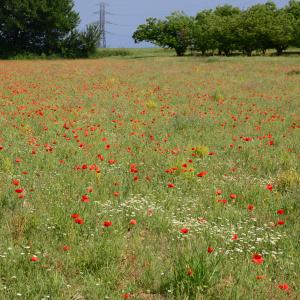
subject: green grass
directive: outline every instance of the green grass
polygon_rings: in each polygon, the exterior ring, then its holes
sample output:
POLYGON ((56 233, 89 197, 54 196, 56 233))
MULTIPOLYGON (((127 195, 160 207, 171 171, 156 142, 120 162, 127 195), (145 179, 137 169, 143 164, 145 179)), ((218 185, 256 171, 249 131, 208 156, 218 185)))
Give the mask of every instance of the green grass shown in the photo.
POLYGON ((300 66, 298 57, 174 57, 172 53, 161 49, 125 50, 117 53, 131 52, 129 56, 86 60, 0 61, 0 239, 0 299, 125 299, 240 299, 297 299, 299 295, 299 176, 299 122, 300 66), (253 261, 254 254, 262 254, 263 261, 260 265, 253 261))

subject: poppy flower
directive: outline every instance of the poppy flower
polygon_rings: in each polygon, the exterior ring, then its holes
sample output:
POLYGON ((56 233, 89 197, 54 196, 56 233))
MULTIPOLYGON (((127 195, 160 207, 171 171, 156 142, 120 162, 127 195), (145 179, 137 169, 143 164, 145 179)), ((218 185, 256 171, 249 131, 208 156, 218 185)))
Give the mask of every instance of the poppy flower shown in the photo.
POLYGON ((108 227, 112 226, 112 222, 110 221, 104 221, 103 224, 104 227, 108 227))
POLYGON ((189 231, 189 229, 187 228, 183 228, 179 231, 183 234, 187 234, 189 231))
POLYGON ((3 150, 4 148, 1 144, 0 146, 0 150, 3 150))
POLYGON ((249 204, 247 207, 248 211, 253 211, 254 207, 252 204, 249 204))
POLYGON ((75 219, 78 218, 79 218, 79 214, 75 213, 73 214, 71 214, 71 218, 75 219))
POLYGON ((129 223, 132 225, 136 225, 137 223, 138 222, 134 219, 132 219, 132 221, 131 219, 129 223))
POLYGON ((170 182, 167 186, 169 187, 167 188, 174 188, 175 186, 175 184, 171 183, 170 182))
POLYGON ((15 162, 19 163, 20 162, 23 160, 21 158, 17 158, 16 160, 15 158, 15 162))
POLYGON ((35 262, 39 261, 39 258, 35 256, 32 256, 30 260, 33 262, 35 262))
POLYGON ((277 214, 282 215, 286 212, 282 209, 278 209, 280 210, 277 210, 277 214))
POLYGON ((210 247, 208 247, 207 251, 208 253, 212 253, 214 250, 214 248, 210 247))
POLYGON ((222 193, 222 191, 220 189, 216 191, 215 194, 217 195, 221 195, 222 193))
POLYGON ((218 199, 217 201, 218 203, 222 203, 226 204, 227 202, 227 200, 225 199, 218 199))
POLYGON ((267 184, 266 186, 266 190, 267 188, 270 192, 271 191, 273 190, 273 186, 271 184, 267 184))
POLYGON ((90 202, 90 200, 88 196, 89 195, 83 195, 81 199, 81 202, 85 202, 86 203, 90 202))
POLYGON ((88 187, 87 190, 87 192, 92 193, 93 192, 93 188, 92 187, 88 187))
POLYGON ((12 183, 13 185, 18 186, 20 184, 20 180, 14 179, 13 178, 12 183))
POLYGON ((254 254, 252 257, 252 262, 256 264, 262 264, 264 261, 264 257, 263 259, 262 255, 258 254, 254 254))
POLYGON ((68 251, 72 248, 70 246, 66 245, 64 245, 63 248, 64 251, 68 251))
POLYGON ((289 291, 290 288, 288 284, 286 283, 281 283, 283 284, 279 284, 278 287, 278 288, 282 290, 289 291))
POLYGON ((203 177, 209 173, 207 171, 203 171, 199 173, 198 172, 197 177, 203 177))
POLYGON ((256 277, 257 280, 262 280, 266 278, 264 275, 259 275, 257 276, 256 277))
POLYGON ((187 271, 187 275, 190 276, 194 275, 193 274, 193 271, 190 267, 187 271))
POLYGON ((236 199, 237 197, 237 195, 235 194, 230 194, 230 198, 232 199, 236 199))
POLYGON ((238 240, 238 235, 237 234, 233 234, 232 238, 230 239, 233 240, 238 240))
POLYGON ((18 188, 20 189, 16 189, 15 192, 18 193, 19 193, 19 194, 24 192, 24 189, 22 188, 18 188))
POLYGON ((121 194, 119 192, 115 192, 113 193, 115 197, 117 197, 121 194))
POLYGON ((122 295, 121 298, 124 299, 128 299, 132 296, 131 295, 130 293, 126 293, 122 295))
POLYGON ((282 220, 278 220, 277 224, 280 225, 284 225, 285 223, 286 222, 282 220))
POLYGON ((84 220, 80 218, 77 218, 74 220, 76 224, 80 224, 80 225, 84 224, 84 220))

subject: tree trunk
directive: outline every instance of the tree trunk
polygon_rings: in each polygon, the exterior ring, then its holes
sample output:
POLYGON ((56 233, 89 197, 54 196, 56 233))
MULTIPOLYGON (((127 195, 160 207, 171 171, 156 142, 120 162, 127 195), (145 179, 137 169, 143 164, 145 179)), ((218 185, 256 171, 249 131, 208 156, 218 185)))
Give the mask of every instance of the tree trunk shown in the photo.
POLYGON ((281 56, 283 53, 283 48, 279 47, 280 48, 276 48, 277 54, 279 56, 281 56))

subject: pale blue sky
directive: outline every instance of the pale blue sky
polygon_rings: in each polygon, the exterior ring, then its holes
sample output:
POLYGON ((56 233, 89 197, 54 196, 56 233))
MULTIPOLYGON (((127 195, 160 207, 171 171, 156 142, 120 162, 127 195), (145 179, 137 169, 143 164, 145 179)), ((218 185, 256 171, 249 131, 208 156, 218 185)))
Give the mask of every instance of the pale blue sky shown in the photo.
MULTIPOLYGON (((183 11, 189 15, 194 15, 199 11, 204 9, 213 8, 219 5, 228 4, 245 8, 257 3, 264 3, 267 1, 261 0, 205 0, 154 0, 148 1, 144 0, 107 0, 107 11, 112 14, 107 14, 107 21, 121 26, 110 24, 106 24, 106 30, 109 32, 106 37, 108 47, 139 47, 146 44, 135 44, 131 37, 133 33, 138 25, 144 23, 147 17, 155 17, 162 18, 174 11, 183 11)), ((74 0, 76 10, 80 13, 81 20, 80 29, 84 28, 86 24, 97 21, 99 17, 95 13, 99 8, 100 0, 74 0)), ((275 0, 274 2, 280 7, 287 4, 289 0, 275 0)))

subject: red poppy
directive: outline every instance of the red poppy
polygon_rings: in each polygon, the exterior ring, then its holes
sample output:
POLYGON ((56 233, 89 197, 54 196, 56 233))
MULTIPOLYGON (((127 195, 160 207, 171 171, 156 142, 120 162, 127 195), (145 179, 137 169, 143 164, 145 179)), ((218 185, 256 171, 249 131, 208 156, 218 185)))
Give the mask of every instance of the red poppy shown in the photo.
POLYGON ((104 221, 103 224, 104 227, 108 227, 112 226, 112 222, 110 221, 104 221))
POLYGON ((179 231, 183 234, 187 234, 189 231, 189 229, 187 228, 183 228, 179 231))
POLYGON ((283 284, 279 284, 278 287, 278 288, 282 290, 289 291, 290 288, 288 284, 286 283, 281 283, 283 284))
POLYGON ((19 163, 20 162, 23 160, 21 158, 17 158, 16 160, 15 158, 15 162, 19 163))
POLYGON ((70 246, 66 245, 64 245, 63 248, 64 251, 68 251, 72 248, 70 246))
POLYGON ((15 191, 16 193, 20 193, 24 192, 24 189, 22 188, 17 189, 15 191))
POLYGON ((119 192, 115 192, 113 193, 115 197, 117 197, 121 194, 119 192))
POLYGON ((207 171, 203 171, 199 173, 198 172, 197 177, 203 177, 209 173, 207 171))
POLYGON ((30 260, 33 262, 35 262, 39 261, 39 258, 35 256, 32 256, 30 260))
POLYGON ((284 225, 285 223, 286 222, 282 220, 278 220, 277 224, 280 225, 284 225))
POLYGON ((282 215, 286 212, 282 209, 278 209, 280 210, 277 210, 277 214, 282 215))
POLYGON ((128 299, 132 296, 131 295, 130 293, 126 293, 122 295, 121 298, 124 299, 128 299))
POLYGON ((136 225, 137 223, 138 222, 134 219, 130 220, 130 222, 131 225, 136 225))
POLYGON ((78 218, 79 218, 79 214, 75 213, 73 213, 72 215, 71 213, 71 218, 75 219, 78 218))
POLYGON ((216 191, 215 194, 217 195, 221 195, 222 193, 222 191, 220 189, 216 191))
POLYGON ((271 191, 273 190, 273 186, 271 184, 267 184, 266 186, 266 190, 267 188, 270 192, 271 191))
POLYGON ((262 264, 264 261, 264 257, 263 259, 262 255, 258 254, 254 254, 252 257, 252 262, 256 264, 262 264))
POLYGON ((84 224, 84 220, 80 218, 77 218, 73 221, 76 221, 74 222, 81 225, 84 224))
POLYGON ((92 187, 88 187, 87 190, 87 192, 92 193, 93 192, 93 188, 92 187))
POLYGON ((238 235, 237 234, 233 234, 232 238, 230 239, 233 240, 238 240, 238 235))
POLYGON ((253 211, 254 207, 252 204, 249 204, 247 207, 248 211, 253 211))
POLYGON ((90 200, 88 196, 89 195, 83 195, 81 199, 81 203, 82 202, 88 203, 90 200))
POLYGON ((18 186, 20 184, 20 180, 14 179, 13 178, 12 183, 13 185, 18 186))
POLYGON ((208 247, 207 251, 208 253, 212 253, 214 250, 214 248, 210 247, 208 247))
POLYGON ((218 203, 222 203, 226 204, 227 202, 227 200, 225 199, 218 199, 217 201, 218 203))
POLYGON ((171 183, 170 182, 167 186, 169 187, 167 188, 174 188, 175 186, 175 184, 171 183))
POLYGON ((230 198, 232 199, 236 199, 237 197, 237 195, 235 194, 230 194, 230 198))
POLYGON ((194 275, 193 274, 193 271, 190 267, 187 271, 187 275, 190 276, 194 275))
POLYGON ((266 278, 267 277, 263 275, 260 275, 256 276, 257 281, 258 280, 262 280, 266 278))

